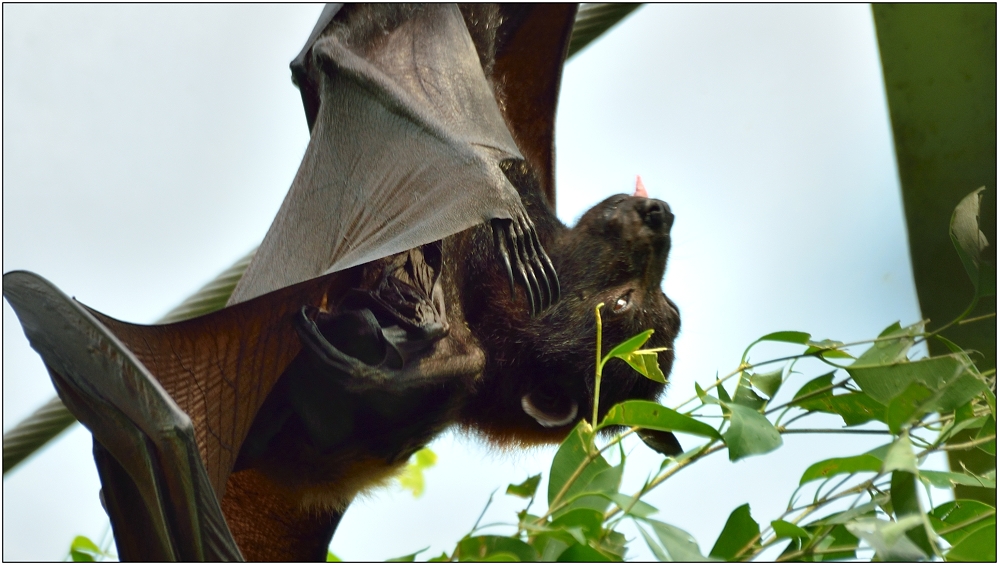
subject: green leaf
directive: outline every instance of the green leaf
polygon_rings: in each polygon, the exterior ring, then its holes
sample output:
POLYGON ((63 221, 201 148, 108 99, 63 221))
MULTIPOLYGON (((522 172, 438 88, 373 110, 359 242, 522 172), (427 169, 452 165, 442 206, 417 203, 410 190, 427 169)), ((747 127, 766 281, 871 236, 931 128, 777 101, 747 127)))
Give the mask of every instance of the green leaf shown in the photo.
POLYGON ((969 401, 987 387, 983 379, 973 371, 973 367, 964 354, 953 354, 945 356, 923 359, 918 361, 876 366, 861 367, 854 365, 847 369, 850 374, 862 390, 881 403, 886 404, 903 392, 913 383, 920 383, 932 391, 942 393, 933 406, 934 410, 944 412, 953 410, 969 401))
POLYGON ((715 439, 721 439, 719 432, 714 428, 704 423, 654 402, 639 400, 630 400, 612 407, 600 425, 601 429, 610 425, 619 425, 665 431, 678 431, 715 439))
POLYGON ((875 551, 877 557, 883 561, 915 561, 924 559, 929 556, 905 535, 906 531, 923 524, 919 516, 908 516, 893 522, 869 518, 862 519, 846 524, 846 528, 855 535, 865 540, 875 551))
POLYGON ((787 538, 792 539, 802 539, 807 540, 811 538, 811 536, 808 531, 796 525, 783 520, 775 520, 770 523, 776 538, 781 539, 787 538))
MULTIPOLYGON (((966 419, 961 419, 956 415, 956 423, 952 422, 951 425, 945 427, 940 433, 940 441, 947 442, 957 434, 966 429, 980 429, 986 422, 986 417, 970 417, 966 419)), ((966 405, 970 409, 970 405, 966 405)))
POLYGON ((96 544, 86 536, 76 536, 71 543, 70 550, 70 556, 74 562, 93 562, 105 555, 96 544))
POLYGON ((884 330, 878 337, 879 341, 874 342, 871 347, 858 357, 852 365, 853 367, 876 366, 901 362, 907 360, 907 353, 914 344, 914 338, 924 330, 922 322, 903 328, 897 322, 884 330))
POLYGON ((731 513, 716 542, 708 556, 728 561, 737 560, 759 547, 760 542, 759 538, 760 530, 758 523, 751 517, 749 504, 744 504, 736 509, 731 513))
POLYGON ((996 549, 997 543, 996 529, 994 525, 979 528, 954 545, 944 556, 947 561, 955 561, 995 563, 997 554, 996 549))
POLYGON ((697 383, 695 381, 694 385, 696 394, 703 404, 718 404, 720 403, 718 399, 712 396, 708 395, 704 389, 697 383))
POLYGON ((913 517, 917 519, 914 526, 912 526, 905 531, 905 535, 927 556, 931 556, 936 553, 928 533, 930 526, 920 504, 915 474, 902 470, 893 472, 891 480, 891 489, 890 494, 892 506, 895 514, 899 521, 913 517))
POLYGON ((620 508, 628 514, 640 518, 646 518, 654 514, 658 513, 658 509, 653 506, 634 497, 620 493, 613 493, 609 495, 611 500, 620 508))
MULTIPOLYGON (((549 475, 548 498, 549 507, 555 502, 555 498, 563 489, 580 466, 586 461, 594 433, 588 422, 582 420, 561 444, 553 460, 549 475)), ((611 467, 604 458, 598 455, 595 460, 588 464, 566 492, 567 497, 579 492, 599 473, 611 467)))
POLYGON ((662 547, 645 529, 639 525, 636 526, 650 550, 651 550, 657 560, 661 562, 671 561, 669 555, 662 547))
POLYGON ((599 551, 589 546, 575 543, 560 554, 557 560, 559 562, 609 562, 611 559, 599 551))
POLYGON ((938 334, 933 336, 934 339, 944 344, 947 349, 953 353, 963 353, 965 350, 950 340, 943 336, 938 334))
POLYGON ((807 398, 804 397, 832 385, 834 371, 815 378, 804 384, 795 394, 792 400, 792 404, 800 407, 806 410, 819 411, 829 411, 828 406, 822 399, 833 396, 833 390, 831 389, 807 398))
POLYGON ((816 342, 811 340, 807 342, 808 347, 803 354, 808 355, 818 353, 825 358, 852 359, 854 357, 838 348, 845 346, 843 342, 827 339, 816 342))
POLYGON ((883 472, 904 471, 914 474, 918 474, 918 469, 916 459, 907 432, 903 432, 901 436, 894 442, 890 446, 884 460, 884 465, 883 472))
POLYGON ((435 465, 437 458, 436 454, 428 448, 424 447, 413 454, 403 471, 396 478, 401 487, 412 492, 414 498, 420 497, 424 491, 425 487, 424 471, 435 465))
POLYGON ((342 560, 336 555, 330 551, 328 549, 326 558, 326 562, 342 562, 342 560))
POLYGON ((811 532, 813 527, 832 525, 842 525, 855 521, 858 517, 865 516, 873 518, 878 508, 887 504, 891 501, 887 495, 876 495, 871 502, 866 503, 842 512, 834 513, 808 524, 806 528, 811 532))
POLYGON ((989 417, 983 425, 976 437, 976 439, 981 439, 992 436, 992 440, 978 446, 980 449, 994 456, 996 455, 996 420, 990 415, 989 417))
POLYGON ((995 527, 996 521, 996 509, 984 503, 974 500, 957 500, 945 503, 933 509, 929 514, 930 522, 936 532, 944 538, 953 546, 981 527, 995 527))
POLYGON ((720 400, 722 404, 732 402, 732 400, 729 395, 723 384, 719 384, 716 388, 718 395, 719 400, 720 400))
POLYGON ((552 515, 558 517, 573 509, 588 508, 603 512, 607 510, 611 503, 611 496, 619 490, 623 469, 623 461, 622 464, 605 469, 589 478, 581 477, 569 491, 565 499, 570 502, 566 507, 557 511, 552 515))
POLYGON ((982 393, 989 393, 987 382, 974 365, 966 353, 961 353, 954 356, 961 371, 957 377, 944 383, 938 397, 933 404, 933 409, 938 412, 949 412, 969 403, 974 398, 982 393))
POLYGON ((646 519, 645 522, 651 526, 663 547, 669 554, 671 560, 679 562, 702 562, 708 560, 701 552, 695 539, 688 533, 674 526, 656 520, 646 519))
POLYGON ((883 464, 881 460, 871 454, 865 454, 842 458, 832 458, 815 463, 808 467, 799 481, 799 486, 814 480, 824 479, 841 474, 850 474, 864 472, 871 472, 876 473, 880 471, 883 464))
POLYGON ((778 332, 770 333, 756 340, 756 343, 767 341, 783 342, 803 345, 807 344, 811 337, 809 333, 794 331, 780 331, 778 332))
POLYGON ((749 374, 744 371, 741 375, 733 397, 733 402, 750 408, 757 411, 763 408, 766 404, 766 400, 762 398, 753 391, 749 374))
POLYGON ((623 560, 627 549, 627 540, 623 534, 614 530, 604 532, 603 536, 596 545, 596 548, 603 553, 610 556, 619 561, 623 560))
POLYGON ((934 396, 933 392, 919 382, 913 382, 904 391, 889 402, 886 413, 886 418, 890 431, 894 434, 898 434, 903 427, 924 414, 924 405, 927 400, 934 396))
POLYGON ((558 534, 543 534, 535 535, 530 544, 538 550, 541 556, 539 561, 548 562, 554 562, 562 552, 574 542, 573 537, 565 532, 558 532, 558 534))
POLYGON ((811 380, 806 384, 795 394, 792 404, 806 410, 836 414, 842 417, 847 426, 858 425, 872 420, 885 421, 885 406, 864 393, 854 392, 836 395, 832 389, 816 392, 831 386, 834 373, 829 373, 811 380))
POLYGON ((723 435, 723 439, 728 448, 730 460, 735 461, 748 456, 761 454, 770 452, 782 445, 782 439, 774 426, 762 414, 750 408, 728 402, 725 406, 729 411, 730 425, 723 435))
POLYGON ((890 449, 893 443, 893 442, 876 447, 864 453, 873 456, 883 461, 884 461, 887 456, 890 449))
POLYGON ((782 375, 784 369, 779 369, 773 372, 754 374, 750 376, 750 380, 751 384, 764 394, 771 399, 776 395, 783 382, 782 375))
MULTIPOLYGON (((852 559, 856 557, 856 549, 860 539, 854 535, 842 524, 837 524, 819 541, 815 544, 807 554, 816 561, 834 561, 852 559)), ((818 532, 818 527, 814 528, 810 527, 809 531, 815 536, 818 532)))
POLYGON ((606 355, 601 363, 606 363, 609 359, 617 357, 622 359, 626 356, 640 349, 648 340, 655 330, 649 329, 619 344, 613 348, 606 355))
MULTIPOLYGON (((550 525, 550 529, 558 529, 567 530, 571 528, 577 529, 586 538, 596 538, 600 535, 604 516, 603 512, 589 508, 578 508, 565 513, 557 518, 553 519, 550 525)), ((579 540, 581 544, 585 541, 579 540)))
POLYGON ((510 484, 505 493, 523 498, 530 498, 534 497, 541 478, 541 473, 530 477, 520 484, 510 484))
MULTIPOLYGON (((844 351, 837 349, 822 349, 819 357, 826 359, 854 359, 854 357, 848 353, 844 351)), ((806 353, 810 353, 808 350, 806 353)))
POLYGON ((538 561, 539 556, 536 550, 526 543, 518 539, 507 537, 487 535, 483 536, 468 537, 461 540, 455 550, 455 555, 459 561, 484 561, 509 560, 513 559, 523 562, 538 561))
POLYGON ((649 379, 663 384, 667 382, 664 374, 658 364, 658 352, 649 350, 639 350, 629 354, 618 356, 621 359, 627 362, 631 367, 644 376, 649 379))
POLYGON ((969 486, 996 489, 996 481, 963 473, 936 471, 920 470, 919 475, 924 478, 934 486, 938 488, 949 489, 959 484, 969 486))
POLYGON ((853 426, 862 424, 872 420, 885 421, 886 417, 886 407, 863 392, 852 392, 847 394, 833 395, 828 400, 829 412, 834 413, 842 417, 846 426, 853 426))
MULTIPOLYGON (((429 546, 416 552, 406 555, 398 557, 386 559, 386 562, 414 562, 418 554, 429 549, 429 546)), ((328 553, 328 557, 333 554, 328 553)), ((336 560, 339 561, 339 559, 336 560)))
POLYGON ((980 208, 982 198, 985 187, 983 186, 964 197, 953 212, 950 223, 950 236, 956 250, 976 290, 976 297, 990 296, 996 293, 996 281, 995 266, 984 261, 985 257, 983 253, 989 244, 984 233, 981 231, 980 208))

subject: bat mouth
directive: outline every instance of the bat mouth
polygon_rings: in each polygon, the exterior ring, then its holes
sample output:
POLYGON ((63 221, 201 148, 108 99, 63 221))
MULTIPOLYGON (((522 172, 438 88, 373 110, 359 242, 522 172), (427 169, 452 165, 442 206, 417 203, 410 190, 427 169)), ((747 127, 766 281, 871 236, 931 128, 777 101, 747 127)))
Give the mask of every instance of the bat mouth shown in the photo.
POLYGON ((542 426, 546 428, 553 428, 565 426, 574 422, 578 413, 578 404, 564 395, 552 394, 553 391, 542 389, 524 394, 521 399, 521 406, 525 413, 533 418, 542 426))

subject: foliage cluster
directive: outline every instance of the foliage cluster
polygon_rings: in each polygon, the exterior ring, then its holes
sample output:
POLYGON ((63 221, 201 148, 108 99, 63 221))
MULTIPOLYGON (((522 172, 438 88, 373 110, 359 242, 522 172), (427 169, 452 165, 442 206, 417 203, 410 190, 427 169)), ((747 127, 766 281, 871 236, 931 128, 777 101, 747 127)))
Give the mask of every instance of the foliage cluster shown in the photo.
MULTIPOLYGON (((507 494, 528 499, 509 535, 484 535, 478 523, 452 550, 429 561, 613 561, 625 559, 628 541, 618 528, 623 521, 631 520, 654 555, 662 561, 746 561, 766 555, 778 561, 831 561, 872 556, 878 560, 994 561, 996 556, 996 508, 976 500, 955 500, 932 506, 929 487, 949 489, 961 484, 995 490, 995 469, 981 476, 966 470, 944 472, 923 468, 932 453, 977 449, 996 456, 996 370, 979 371, 974 360, 977 352, 963 350, 938 334, 954 324, 994 323, 994 314, 968 320, 979 298, 995 294, 995 267, 981 260, 987 242, 979 228, 980 189, 965 198, 952 215, 951 237, 976 290, 974 301, 956 321, 929 332, 922 321, 905 327, 893 323, 875 339, 849 344, 831 340, 816 341, 806 332, 784 331, 765 335, 748 346, 737 369, 705 388, 695 385, 696 395, 673 409, 648 401, 629 401, 613 407, 595 427, 596 415, 576 426, 559 448, 551 465, 545 512, 532 513, 541 475, 508 486, 507 494), (784 512, 766 524, 757 523, 746 504, 733 510, 714 544, 706 554, 688 532, 654 518, 657 509, 642 499, 682 469, 714 453, 726 451, 731 461, 771 452, 782 446, 782 434, 823 433, 883 434, 890 442, 861 454, 820 460, 806 468, 784 512), (668 457, 636 493, 619 492, 626 458, 621 439, 644 429, 677 432, 702 439, 702 443, 675 457, 668 457), (754 346, 764 342, 782 342, 802 348, 798 354, 754 364, 747 361, 754 346), (818 359, 828 370, 801 383, 789 401, 773 402, 779 391, 806 377, 795 367, 802 359, 818 359), (803 428, 799 422, 822 413, 842 418, 844 428, 803 428), (941 340, 950 353, 931 357, 916 346, 930 339, 941 340), (974 440, 955 442, 955 437, 962 431, 974 431, 974 440), (599 438, 623 427, 606 442, 599 438), (850 353, 867 344, 860 354, 850 353)), ((652 334, 651 329, 615 347, 603 357, 597 349, 596 397, 604 364, 619 358, 650 379, 662 380, 654 350, 640 349, 652 334)), ((397 559, 414 560, 420 552, 397 559)), ((600 333, 600 306, 596 313, 600 333)))

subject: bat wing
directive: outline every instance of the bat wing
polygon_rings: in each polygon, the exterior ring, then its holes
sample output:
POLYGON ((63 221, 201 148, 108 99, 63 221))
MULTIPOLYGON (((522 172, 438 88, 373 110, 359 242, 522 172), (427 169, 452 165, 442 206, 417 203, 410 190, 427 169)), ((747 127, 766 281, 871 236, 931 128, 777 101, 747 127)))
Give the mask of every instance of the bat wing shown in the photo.
MULTIPOLYGON (((498 251, 528 291, 533 288, 541 303, 557 301, 557 281, 517 192, 502 171, 501 162, 525 158, 551 180, 551 132, 558 81, 533 79, 520 73, 513 61, 534 49, 526 31, 546 20, 537 9, 510 13, 503 41, 497 41, 493 80, 525 83, 515 88, 494 87, 507 100, 501 111, 458 8, 435 5, 411 10, 403 8, 377 25, 348 9, 327 7, 302 57, 300 80, 307 112, 314 105, 311 141, 290 192, 255 258, 224 310, 175 324, 144 326, 121 322, 79 304, 36 275, 19 271, 4 275, 2 291, 16 311, 34 348, 40 353, 65 404, 95 435, 94 453, 104 488, 103 495, 123 560, 236 559, 241 557, 218 507, 233 466, 259 407, 302 346, 293 319, 304 307, 329 308, 360 283, 360 271, 351 267, 428 244, 489 220, 498 220, 498 251), (534 111, 539 116, 539 128, 509 126, 534 111), (555 292, 537 281, 553 279, 555 292)), ((537 56, 560 69, 565 45, 547 46, 537 56)))
MULTIPOLYGON (((554 163, 554 121, 563 67, 578 7, 575 3, 561 4, 460 4, 459 8, 468 28, 493 19, 500 22, 488 45, 479 44, 475 46, 497 98, 505 102, 499 107, 507 126, 523 155, 540 177, 540 183, 552 208, 555 202, 554 163), (499 18, 492 18, 488 10, 497 10, 499 18)), ((343 7, 341 2, 326 5, 305 47, 291 63, 294 82, 300 89, 309 129, 313 129, 319 109, 320 97, 319 86, 312 81, 305 64, 312 47, 343 7)))
MULTIPOLYGON (((545 3, 541 4, 499 4, 501 24, 496 34, 494 63, 488 74, 500 100, 504 101, 501 109, 509 130, 527 161, 538 175, 541 187, 553 209, 555 205, 554 156, 554 131, 556 110, 563 68, 577 11, 578 4, 545 3)), ((476 5, 463 5, 462 9, 467 21, 473 18, 476 5)))
POLYGON ((193 422, 135 356, 93 314, 40 277, 27 272, 12 272, 3 276, 3 292, 20 319, 33 348, 41 354, 63 402, 94 433, 95 457, 105 490, 101 492, 118 540, 127 541, 118 547, 122 559, 150 561, 177 560, 242 560, 241 554, 233 541, 197 447, 193 422))
POLYGON ((303 306, 332 305, 359 281, 354 269, 311 280, 204 316, 172 324, 148 326, 125 323, 83 306, 34 273, 14 271, 3 276, 3 293, 16 312, 31 343, 46 364, 61 398, 70 410, 95 435, 95 459, 102 478, 104 500, 112 520, 122 558, 142 560, 239 558, 218 507, 240 448, 262 403, 301 347, 293 319, 303 306))
POLYGON ((500 254, 513 265, 507 270, 525 286, 534 312, 557 299, 557 280, 516 190, 499 166, 506 161, 524 159, 497 104, 458 6, 434 4, 416 7, 384 5, 323 11, 330 21, 301 58, 295 76, 311 92, 303 94, 308 114, 316 104, 311 140, 295 180, 261 246, 229 301, 235 304, 296 283, 431 243, 487 221, 499 219, 503 237, 497 238, 500 254))

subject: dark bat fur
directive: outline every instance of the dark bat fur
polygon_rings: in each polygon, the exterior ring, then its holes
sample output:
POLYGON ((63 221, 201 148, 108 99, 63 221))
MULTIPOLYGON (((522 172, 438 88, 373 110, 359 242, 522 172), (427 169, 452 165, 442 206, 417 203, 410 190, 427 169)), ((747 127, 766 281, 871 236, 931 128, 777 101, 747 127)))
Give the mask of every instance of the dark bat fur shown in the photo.
MULTIPOLYGON (((669 249, 673 216, 664 202, 637 196, 615 195, 594 207, 570 230, 555 217, 552 133, 559 80, 575 10, 574 6, 464 5, 458 21, 446 7, 366 5, 326 8, 303 53, 291 64, 314 137, 297 178, 256 258, 225 310, 165 326, 139 326, 115 320, 74 302, 35 274, 14 272, 4 276, 4 293, 20 318, 33 347, 40 352, 64 401, 95 436, 95 455, 120 555, 124 560, 200 559, 321 560, 344 510, 356 494, 388 481, 412 454, 450 426, 460 426, 496 444, 513 446, 557 442, 592 409, 595 336, 594 307, 603 301, 604 348, 651 327, 656 330, 649 347, 671 347, 679 328, 679 312, 660 289, 669 249), (481 74, 458 86, 457 100, 484 78, 501 129, 493 132, 499 155, 487 176, 464 187, 474 195, 468 202, 493 202, 495 209, 467 208, 462 219, 413 235, 398 236, 367 251, 362 242, 348 249, 366 260, 352 265, 299 252, 324 243, 295 234, 316 207, 303 196, 328 190, 322 167, 357 134, 361 143, 387 144, 398 140, 351 129, 344 138, 328 93, 346 89, 353 53, 371 57, 379 69, 419 68, 385 47, 417 23, 439 31, 457 20, 468 33, 456 45, 471 45, 481 74)), ((628 398, 656 399, 664 388, 614 361, 605 368, 600 412, 628 398)), ((645 441, 666 454, 680 450, 671 434, 648 433, 645 441)), ((439 108, 394 109, 388 118, 433 115, 439 108)), ((403 177, 425 165, 402 156, 396 165, 403 177)), ((427 224, 440 224, 433 200, 420 203, 427 224)), ((668 375, 674 358, 672 348, 659 354, 661 368, 668 375)), ((348 234, 360 223, 331 217, 348 234)), ((392 108, 399 96, 373 93, 392 108)), ((470 152, 455 148, 456 170, 470 152)), ((409 75, 399 83, 428 86, 409 75)), ((339 199, 319 205, 340 211, 339 199)), ((389 186, 403 199, 413 193, 389 186)))

